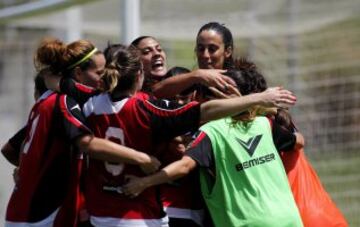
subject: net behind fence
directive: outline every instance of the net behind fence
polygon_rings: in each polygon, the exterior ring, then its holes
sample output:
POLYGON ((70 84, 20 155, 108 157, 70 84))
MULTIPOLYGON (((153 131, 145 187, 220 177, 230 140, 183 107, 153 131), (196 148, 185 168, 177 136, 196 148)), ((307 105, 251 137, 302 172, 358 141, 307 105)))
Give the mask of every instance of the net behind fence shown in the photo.
MULTIPOLYGON (((360 163, 360 19, 360 2, 355 0, 337 1, 284 0, 264 1, 245 0, 239 1, 234 0, 218 1, 213 0, 181 1, 143 0, 141 4, 142 26, 142 34, 158 37, 167 54, 169 67, 175 66, 196 67, 194 54, 195 36, 201 25, 210 21, 217 21, 225 23, 233 33, 236 47, 236 55, 249 57, 255 62, 264 74, 270 85, 281 85, 294 91, 298 98, 297 104, 291 111, 299 130, 304 134, 306 141, 305 150, 327 189, 352 226, 360 226, 360 182, 358 167, 360 163)), ((40 26, 36 20, 45 20, 43 15, 41 19, 29 18, 26 23, 19 21, 4 25, 0 31, 0 142, 4 143, 25 121, 33 101, 32 94, 34 69, 32 63, 32 56, 37 44, 44 35, 54 35, 64 39, 64 28, 40 26), (34 21, 36 28, 31 26, 30 21, 34 21)), ((118 42, 119 8, 118 1, 108 0, 81 6, 84 17, 84 37, 93 41, 102 49, 109 41, 118 42)), ((8 186, 1 188, 0 195, 3 213, 9 196, 12 178, 3 176, 9 181, 8 186)), ((2 161, 1 165, 10 173, 10 166, 2 161)))

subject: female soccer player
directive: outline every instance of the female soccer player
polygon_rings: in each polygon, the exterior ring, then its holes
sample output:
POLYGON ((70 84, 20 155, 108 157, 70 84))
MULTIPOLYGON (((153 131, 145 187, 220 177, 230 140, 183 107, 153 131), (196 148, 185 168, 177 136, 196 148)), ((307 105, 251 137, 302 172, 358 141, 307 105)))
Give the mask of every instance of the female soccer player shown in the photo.
MULTIPOLYGON (((303 136, 282 129, 276 122, 271 122, 265 117, 256 117, 258 106, 236 115, 210 122, 201 127, 201 133, 194 142, 192 147, 182 159, 169 165, 158 173, 138 179, 134 178, 124 188, 125 194, 135 197, 142 194, 143 190, 150 186, 152 186, 176 179, 187 174, 197 167, 200 171, 201 190, 215 226, 302 226, 302 222, 290 189, 286 175, 278 151, 291 150, 303 136)), ((253 69, 238 71, 229 71, 228 73, 236 83, 240 93, 246 95, 265 90, 266 84, 264 78, 253 69)))
MULTIPOLYGON (((160 158, 161 154, 156 153, 156 145, 160 142, 167 141, 190 130, 195 130, 200 123, 239 113, 254 105, 276 106, 283 104, 293 104, 295 100, 289 92, 280 88, 273 88, 257 94, 225 100, 214 100, 201 104, 193 102, 183 106, 164 100, 154 100, 140 92, 144 78, 142 70, 142 65, 137 52, 131 49, 122 49, 117 54, 117 60, 105 68, 104 81, 104 88, 107 92, 91 98, 84 104, 84 112, 90 127, 97 137, 108 138, 135 149, 143 150, 160 158)), ((104 165, 103 162, 91 159, 85 193, 92 224, 96 226, 156 226, 167 225, 167 221, 162 219, 164 215, 161 205, 157 199, 155 188, 149 188, 136 199, 130 199, 123 195, 122 187, 127 181, 125 175, 130 174, 137 176, 143 176, 138 167, 132 165, 116 164, 104 165)))
MULTIPOLYGON (((153 171, 159 166, 159 162, 154 158, 148 155, 103 139, 96 138, 84 123, 85 120, 77 103, 67 95, 62 95, 48 90, 42 94, 33 107, 30 113, 26 129, 26 136, 20 156, 19 167, 19 177, 7 207, 5 226, 75 226, 78 213, 79 179, 81 169, 82 155, 83 150, 93 158, 115 162, 127 163, 140 165, 147 173, 153 171)), ((95 47, 88 51, 88 42, 78 41, 66 46, 62 41, 50 39, 41 43, 36 53, 36 60, 37 66, 45 67, 52 73, 56 75, 77 66, 91 57, 96 51, 95 47)))

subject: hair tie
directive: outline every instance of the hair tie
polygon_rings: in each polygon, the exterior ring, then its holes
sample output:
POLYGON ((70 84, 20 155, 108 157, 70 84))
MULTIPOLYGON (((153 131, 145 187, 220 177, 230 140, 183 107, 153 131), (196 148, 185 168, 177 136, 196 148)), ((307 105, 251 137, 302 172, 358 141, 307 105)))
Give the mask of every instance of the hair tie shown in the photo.
POLYGON ((73 68, 78 65, 84 62, 90 58, 98 49, 95 47, 94 49, 81 59, 75 63, 71 65, 67 68, 68 70, 73 68))

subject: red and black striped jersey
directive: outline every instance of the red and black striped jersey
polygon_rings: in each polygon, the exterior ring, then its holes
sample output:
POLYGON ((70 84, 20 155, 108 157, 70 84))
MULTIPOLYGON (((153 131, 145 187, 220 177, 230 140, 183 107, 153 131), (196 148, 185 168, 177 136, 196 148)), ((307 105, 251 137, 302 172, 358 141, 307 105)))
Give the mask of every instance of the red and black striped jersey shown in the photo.
POLYGON ((99 94, 99 91, 92 87, 87 86, 83 84, 77 82, 72 79, 73 78, 67 77, 62 77, 59 84, 61 92, 66 94, 70 96, 76 100, 80 105, 81 106, 91 97, 99 94))
MULTIPOLYGON (((108 139, 143 152, 156 156, 160 159, 162 155, 158 153, 156 147, 161 142, 168 141, 178 135, 182 135, 199 127, 200 111, 200 107, 199 103, 194 102, 181 106, 174 102, 170 102, 162 100, 153 100, 143 93, 140 92, 131 97, 112 97, 108 94, 103 94, 90 98, 84 105, 83 110, 88 124, 95 136, 108 139)), ((109 163, 91 159, 88 174, 85 192, 88 209, 91 216, 91 220, 101 225, 101 221, 105 221, 105 217, 112 217, 116 219, 116 223, 121 223, 126 224, 126 220, 158 221, 163 215, 162 207, 155 189, 153 187, 146 190, 136 198, 130 199, 121 194, 121 186, 126 182, 125 175, 145 176, 138 166, 119 163, 109 163)))
POLYGON ((40 97, 33 107, 28 118, 26 135, 20 155, 19 175, 19 179, 16 184, 7 207, 6 224, 13 226, 20 226, 32 223, 53 223, 54 226, 70 226, 74 225, 77 213, 78 179, 80 175, 81 161, 81 155, 77 150, 72 148, 71 144, 78 136, 89 134, 90 130, 84 125, 84 118, 78 104, 74 100, 67 96, 48 91, 40 97))

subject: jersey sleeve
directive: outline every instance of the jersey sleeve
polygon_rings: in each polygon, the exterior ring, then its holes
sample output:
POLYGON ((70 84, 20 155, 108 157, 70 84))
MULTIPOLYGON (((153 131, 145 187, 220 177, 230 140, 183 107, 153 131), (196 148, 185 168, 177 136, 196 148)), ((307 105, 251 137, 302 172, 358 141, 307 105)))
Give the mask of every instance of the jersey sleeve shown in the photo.
POLYGON ((78 103, 73 99, 70 97, 66 95, 62 95, 59 100, 60 112, 62 116, 65 134, 65 135, 68 139, 72 141, 79 136, 89 134, 91 134, 91 130, 85 125, 85 118, 78 103))
POLYGON ((274 120, 273 120, 269 118, 270 122, 271 120, 272 128, 273 139, 276 149, 279 151, 292 151, 296 143, 296 138, 295 134, 291 131, 283 127, 274 120))
POLYGON ((207 136, 205 132, 200 132, 200 133, 197 137, 193 142, 190 148, 186 153, 186 155, 190 157, 197 162, 198 166, 200 167, 212 169, 214 165, 214 156, 211 141, 209 137, 207 136))
POLYGON ((159 141, 169 140, 177 136, 182 135, 188 132, 197 130, 199 126, 200 122, 200 104, 196 102, 191 102, 185 105, 180 105, 175 102, 168 101, 164 100, 145 100, 143 103, 145 107, 150 114, 150 118, 152 131, 155 141, 159 141))
POLYGON ((71 78, 67 77, 63 77, 60 81, 60 88, 61 92, 66 94, 70 96, 77 101, 80 105, 81 106, 91 97, 96 95, 100 93, 95 89, 91 87, 82 84, 75 81, 71 78))
POLYGON ((9 144, 13 147, 14 151, 18 154, 20 153, 21 146, 25 139, 26 135, 26 131, 27 127, 25 126, 17 132, 14 136, 9 139, 9 144))

